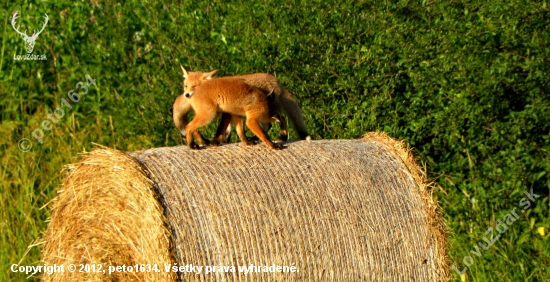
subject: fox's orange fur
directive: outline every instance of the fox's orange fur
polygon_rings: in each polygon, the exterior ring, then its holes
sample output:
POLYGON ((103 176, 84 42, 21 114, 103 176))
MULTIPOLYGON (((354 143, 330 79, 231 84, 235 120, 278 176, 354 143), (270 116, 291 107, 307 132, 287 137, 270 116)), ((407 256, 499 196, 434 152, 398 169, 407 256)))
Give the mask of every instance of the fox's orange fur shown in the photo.
POLYGON ((244 83, 241 79, 229 78, 217 78, 202 83, 196 86, 192 92, 185 92, 182 99, 188 99, 189 104, 195 112, 195 116, 191 122, 185 127, 188 146, 193 149, 199 148, 192 142, 195 138, 202 146, 207 144, 198 133, 198 129, 212 122, 219 114, 224 113, 230 114, 238 135, 242 142, 248 145, 252 145, 248 141, 245 135, 242 121, 242 117, 246 117, 246 124, 251 131, 271 149, 281 149, 282 145, 273 143, 269 138, 260 125, 260 122, 266 123, 270 123, 278 118, 278 111, 270 100, 275 98, 273 94, 268 95, 256 88, 244 83))
MULTIPOLYGON (((228 77, 242 80, 249 85, 260 89, 267 93, 272 91, 275 95, 274 107, 279 111, 282 111, 288 115, 295 128, 299 135, 300 139, 311 140, 306 128, 300 109, 295 100, 286 88, 280 84, 274 76, 264 73, 257 73, 246 75, 228 77)), ((184 93, 192 93, 197 86, 214 78, 217 74, 217 70, 205 73, 201 72, 188 72, 181 66, 184 75, 184 93)), ((187 116, 188 112, 193 108, 188 105, 189 101, 180 96, 174 103, 173 112, 174 121, 178 129, 185 135, 185 127, 188 123, 187 116)), ((218 142, 223 138, 224 131, 226 134, 231 130, 226 131, 231 117, 228 115, 222 115, 222 122, 218 128, 215 140, 218 142)), ((288 139, 288 134, 285 121, 282 117, 280 121, 281 132, 278 140, 285 141, 288 139)), ((271 126, 271 123, 263 124, 267 132, 271 126)))

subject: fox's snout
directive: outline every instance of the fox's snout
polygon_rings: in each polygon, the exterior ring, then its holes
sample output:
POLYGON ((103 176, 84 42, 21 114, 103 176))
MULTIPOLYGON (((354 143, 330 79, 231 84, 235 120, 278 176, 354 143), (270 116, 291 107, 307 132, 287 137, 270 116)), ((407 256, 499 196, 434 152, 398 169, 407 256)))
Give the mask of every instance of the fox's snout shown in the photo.
POLYGON ((195 91, 190 91, 192 92, 188 92, 184 93, 184 96, 188 98, 192 96, 194 92, 195 91))

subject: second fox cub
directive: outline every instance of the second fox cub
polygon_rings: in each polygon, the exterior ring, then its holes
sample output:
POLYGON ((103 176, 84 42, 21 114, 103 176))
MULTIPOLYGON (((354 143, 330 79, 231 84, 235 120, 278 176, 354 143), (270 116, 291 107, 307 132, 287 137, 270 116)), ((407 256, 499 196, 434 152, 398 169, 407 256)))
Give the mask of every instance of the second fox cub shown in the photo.
POLYGON ((207 144, 198 133, 198 129, 210 123, 221 113, 225 113, 230 114, 238 135, 242 142, 248 145, 252 144, 247 139, 244 132, 242 117, 246 116, 246 124, 251 131, 271 149, 282 149, 282 144, 274 144, 260 126, 260 122, 266 123, 270 123, 279 117, 278 110, 273 106, 274 94, 266 94, 260 90, 246 84, 241 79, 227 78, 218 78, 203 83, 190 92, 185 92, 183 96, 187 98, 190 105, 195 111, 195 117, 185 128, 188 146, 193 149, 197 148, 193 141, 194 137, 202 146, 207 144))
MULTIPOLYGON (((278 80, 274 76, 264 73, 257 73, 255 74, 227 77, 228 78, 240 79, 248 85, 255 87, 267 93, 273 91, 274 95, 274 106, 277 111, 282 111, 288 115, 301 140, 310 140, 311 138, 308 133, 298 104, 286 88, 280 84, 278 80)), ((188 72, 181 66, 183 72, 184 82, 184 93, 192 93, 196 87, 207 81, 214 79, 217 73, 217 70, 205 73, 201 72, 188 72)), ((188 122, 187 115, 192 108, 188 100, 181 96, 176 99, 173 108, 173 117, 177 128, 183 133, 188 122)), ((222 118, 222 122, 218 128, 217 139, 225 130, 231 118, 225 114, 222 118)), ((278 139, 285 142, 288 138, 288 134, 285 121, 281 117, 281 132, 278 139)), ((266 123, 264 128, 268 129, 271 127, 271 123, 266 123)))

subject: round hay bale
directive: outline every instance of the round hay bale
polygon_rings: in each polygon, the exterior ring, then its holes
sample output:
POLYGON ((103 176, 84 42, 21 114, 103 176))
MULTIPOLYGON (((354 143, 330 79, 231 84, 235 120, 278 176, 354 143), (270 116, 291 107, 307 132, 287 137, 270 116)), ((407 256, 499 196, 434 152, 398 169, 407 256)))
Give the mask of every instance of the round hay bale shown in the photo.
POLYGON ((168 272, 153 273, 135 272, 118 272, 108 275, 107 265, 116 266, 156 263, 160 264, 173 261, 169 237, 163 210, 155 195, 152 182, 144 173, 139 163, 122 152, 106 149, 100 149, 84 155, 81 161, 66 168, 66 175, 58 196, 54 201, 52 215, 47 229, 42 252, 42 261, 48 265, 63 266, 63 272, 55 272, 51 274, 42 274, 42 280, 49 281, 174 281, 177 274, 168 272), (73 273, 69 269, 70 264, 75 265, 76 269, 73 273))
MULTIPOLYGON (((143 179, 144 174, 153 182, 163 208, 171 234, 171 250, 166 243, 164 251, 173 251, 174 259, 168 258, 158 267, 165 273, 164 263, 181 266, 177 274, 180 280, 222 281, 447 281, 449 273, 445 250, 444 227, 436 211, 437 205, 432 200, 425 177, 404 145, 379 133, 372 133, 359 140, 325 140, 287 143, 287 148, 281 151, 270 151, 262 144, 252 147, 233 144, 196 151, 183 146, 145 150, 127 154, 141 164, 141 168, 134 163, 132 173, 143 179), (190 265, 202 267, 200 273, 190 273, 190 265)), ((153 228, 135 219, 133 228, 140 233, 164 234, 164 227, 153 228)), ((120 179, 120 171, 108 167, 100 172, 102 179, 120 179)), ((46 239, 49 248, 73 248, 68 240, 50 242, 46 239)), ((118 152, 103 149, 87 156, 87 162, 96 155, 120 156, 118 152)), ((81 185, 94 181, 99 175, 97 170, 88 170, 81 185)), ((162 225, 162 213, 158 208, 134 213, 140 218, 145 214, 158 213, 158 223, 162 225)), ((78 218, 67 218, 61 225, 78 225, 83 221, 78 218)), ((99 245, 90 243, 91 236, 75 245, 87 248, 99 245)), ((121 265, 117 257, 107 259, 103 257, 98 261, 121 265)), ((137 198, 133 195, 124 195, 128 206, 137 198)), ((110 208, 94 204, 96 209, 106 213, 110 208)), ((105 233, 109 231, 98 228, 89 233, 105 233)), ((146 275, 138 278, 143 281, 155 280, 146 275)), ((139 196, 155 199, 154 193, 139 196)), ((71 194, 70 189, 65 188, 61 194, 71 194)), ((156 252, 160 252, 160 246, 150 246, 156 252)), ((65 183, 74 181, 70 173, 65 183)), ((120 242, 121 251, 129 245, 120 242)), ((61 214, 56 210, 51 221, 61 214)), ((140 263, 158 263, 152 259, 140 263)), ((135 185, 132 180, 124 185, 135 185)), ((49 234, 54 227, 50 223, 49 234)), ((51 264, 45 257, 44 262, 51 264)))

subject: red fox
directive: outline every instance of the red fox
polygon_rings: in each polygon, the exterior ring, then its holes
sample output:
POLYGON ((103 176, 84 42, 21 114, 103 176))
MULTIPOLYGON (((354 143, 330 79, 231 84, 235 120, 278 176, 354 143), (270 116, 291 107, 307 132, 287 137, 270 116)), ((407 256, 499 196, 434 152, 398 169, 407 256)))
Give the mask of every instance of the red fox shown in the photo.
MULTIPOLYGON (((280 84, 274 76, 264 73, 258 73, 246 75, 228 77, 242 80, 249 85, 258 88, 266 93, 273 91, 275 95, 275 107, 278 112, 282 111, 288 115, 295 128, 299 135, 300 139, 311 140, 303 120, 302 114, 295 100, 285 87, 280 84)), ((193 93, 194 89, 199 85, 214 78, 217 74, 217 70, 205 73, 201 72, 188 72, 181 66, 183 72, 184 82, 184 93, 193 93)), ((185 137, 185 127, 188 123, 187 116, 188 112, 192 109, 189 105, 189 101, 180 96, 176 100, 173 107, 173 116, 176 126, 185 137)), ((223 114, 220 126, 218 127, 216 140, 220 140, 224 138, 219 134, 228 134, 230 130, 229 126, 230 116, 223 114)), ((285 141, 288 139, 288 134, 286 124, 284 119, 280 118, 281 126, 280 124, 281 132, 278 140, 285 141)), ((263 125, 267 132, 271 127, 271 123, 268 123, 263 125)))
MULTIPOLYGON (((176 98, 174 103, 172 112, 174 123, 184 137, 186 137, 186 127, 189 122, 186 115, 192 110, 190 99, 183 94, 176 98)), ((231 132, 230 122, 233 120, 231 114, 226 113, 222 113, 222 116, 220 124, 217 129, 216 134, 211 143, 203 139, 202 135, 197 130, 194 137, 194 138, 199 141, 202 146, 208 143, 211 145, 219 145, 228 140, 231 132)), ((285 120, 280 117, 280 110, 273 108, 274 115, 273 113, 272 121, 281 122, 281 128, 286 128, 285 120)), ((264 131, 264 132, 268 132, 271 127, 271 123, 265 123, 261 122, 260 124, 264 131)), ((274 105, 274 95, 270 95, 269 98, 270 105, 274 105)), ((247 138, 250 140, 254 140, 256 138, 247 138)))
POLYGON ((256 88, 244 83, 242 79, 228 78, 218 78, 202 83, 195 87, 193 91, 184 93, 184 98, 178 99, 188 99, 190 107, 194 109, 195 113, 195 117, 185 128, 188 146, 192 149, 196 149, 199 147, 192 141, 196 138, 200 145, 206 145, 206 143, 198 133, 198 129, 210 123, 221 113, 225 113, 229 114, 236 128, 237 133, 242 142, 246 145, 253 145, 247 139, 245 135, 242 121, 242 117, 246 115, 246 124, 251 131, 271 149, 282 149, 282 144, 274 144, 260 126, 260 122, 266 123, 270 123, 278 119, 279 114, 274 102, 275 96, 273 93, 267 94, 256 88))
MULTIPOLYGON (((190 99, 182 94, 176 98, 173 107, 172 113, 175 125, 179 130, 181 134, 185 137, 187 136, 186 127, 189 123, 186 114, 192 110, 191 102, 190 99)), ((214 138, 211 143, 204 139, 200 133, 197 130, 194 137, 202 145, 210 144, 211 145, 220 145, 226 140, 228 140, 231 132, 231 128, 230 123, 232 119, 231 114, 226 113, 222 113, 222 118, 217 130, 214 138)), ((271 121, 277 121, 281 123, 281 128, 286 128, 284 119, 280 118, 280 114, 274 114, 271 121)), ((264 130, 264 132, 268 132, 271 127, 271 123, 259 123, 264 130)), ((270 104, 273 104, 274 97, 271 94, 270 99, 270 104)), ((273 112, 280 113, 278 109, 274 109, 273 112)), ((253 140, 255 138, 248 138, 249 140, 253 140)))

